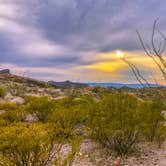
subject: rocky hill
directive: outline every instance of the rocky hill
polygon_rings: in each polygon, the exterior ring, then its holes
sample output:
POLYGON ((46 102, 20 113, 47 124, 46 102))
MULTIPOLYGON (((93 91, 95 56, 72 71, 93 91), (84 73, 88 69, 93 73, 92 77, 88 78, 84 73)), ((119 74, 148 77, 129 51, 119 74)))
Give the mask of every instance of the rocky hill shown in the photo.
POLYGON ((11 74, 9 69, 5 69, 0 71, 0 86, 6 87, 5 88, 11 95, 16 96, 23 96, 21 97, 28 96, 48 96, 55 97, 62 93, 60 89, 59 89, 54 85, 47 82, 42 81, 26 77, 16 75, 12 74, 11 74))
MULTIPOLYGON (((23 83, 28 85, 29 86, 33 86, 37 85, 36 86, 44 87, 49 83, 42 81, 41 81, 34 79, 26 77, 16 75, 12 74, 10 74, 10 70, 8 69, 4 69, 6 70, 1 70, 0 73, 0 83, 3 84, 14 82, 12 83, 16 82, 14 83, 23 83)), ((50 86, 54 86, 55 88, 55 86, 50 84, 50 86)))
POLYGON ((8 69, 2 69, 4 70, 0 70, 0 74, 10 74, 10 70, 8 69))

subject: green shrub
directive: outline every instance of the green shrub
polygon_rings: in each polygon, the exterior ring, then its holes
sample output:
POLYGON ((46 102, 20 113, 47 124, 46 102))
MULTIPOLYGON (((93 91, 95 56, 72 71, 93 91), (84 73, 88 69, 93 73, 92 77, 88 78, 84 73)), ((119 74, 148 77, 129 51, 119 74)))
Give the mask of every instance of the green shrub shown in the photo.
POLYGON ((92 132, 92 137, 101 143, 105 146, 114 150, 119 154, 126 154, 133 146, 137 141, 139 130, 139 125, 138 125, 140 120, 138 114, 138 101, 134 96, 127 94, 120 93, 112 95, 108 95, 102 98, 96 106, 96 111, 91 114, 90 125, 92 132))
POLYGON ((23 121, 23 118, 25 114, 25 112, 23 107, 18 105, 14 103, 3 103, 5 104, 0 104, 0 110, 3 110, 3 113, 0 114, 0 125, 7 125, 12 123, 17 122, 23 121))
POLYGON ((52 99, 51 101, 48 97, 27 97, 25 98, 26 108, 27 112, 34 114, 36 114, 40 121, 45 122, 46 122, 47 118, 51 112, 56 106, 56 101, 55 103, 52 99))
POLYGON ((0 115, 1 124, 0 125, 8 125, 15 122, 19 122, 23 121, 23 120, 25 113, 24 112, 19 110, 14 110, 16 111, 4 111, 6 112, 0 115))
POLYGON ((125 154, 130 151, 131 148, 138 142, 143 140, 146 141, 157 141, 160 147, 166 138, 165 130, 166 130, 164 125, 165 119, 162 113, 163 106, 160 102, 144 101, 139 100, 132 95, 123 93, 116 93, 118 94, 107 95, 102 98, 95 106, 95 111, 90 113, 89 124, 91 128, 92 132, 92 138, 98 141, 110 149, 112 149, 121 155, 125 154))
POLYGON ((48 119, 49 119, 49 123, 51 123, 51 124, 54 128, 54 132, 56 136, 61 137, 65 137, 65 139, 67 139, 71 137, 73 133, 74 128, 76 124, 76 119, 75 119, 77 116, 77 112, 73 111, 71 113, 71 111, 67 109, 62 108, 60 109, 54 110, 50 115, 48 119))
POLYGON ((57 166, 63 165, 63 166, 71 164, 73 162, 76 155, 79 151, 79 149, 81 141, 81 137, 74 135, 67 142, 63 139, 63 135, 59 136, 55 135, 53 127, 49 124, 44 124, 36 123, 29 126, 28 126, 24 123, 13 123, 12 125, 0 127, 0 165, 5 166, 9 165, 10 166, 20 165, 21 166, 29 166, 33 165, 38 166, 59 165, 57 166), (61 150, 64 143, 67 143, 68 145, 71 149, 71 151, 68 151, 66 156, 63 156, 63 154, 61 150))
POLYGON ((92 98, 88 96, 85 96, 81 98, 72 99, 74 98, 66 98, 58 101, 57 107, 49 114, 48 118, 48 122, 51 123, 52 126, 54 126, 54 133, 59 136, 64 136, 66 140, 73 136, 74 133, 75 135, 75 129, 77 129, 79 125, 84 126, 85 126, 88 120, 89 116, 89 111, 93 104, 92 105, 93 101, 92 98))
POLYGON ((0 87, 0 97, 4 97, 6 93, 6 91, 5 87, 1 86, 0 87))
POLYGON ((4 163, 7 162, 12 165, 40 165, 47 161, 48 157, 48 152, 50 141, 49 135, 47 134, 45 126, 41 125, 35 125, 37 124, 31 125, 28 129, 25 124, 21 123, 19 123, 14 125, 0 128, 0 153, 3 157, 4 161, 4 163))
POLYGON ((22 108, 22 106, 19 106, 15 103, 11 103, 7 102, 5 103, 1 103, 0 106, 0 110, 10 111, 14 111, 22 108))
POLYGON ((159 148, 161 148, 161 146, 164 142, 166 139, 166 126, 162 125, 164 126, 160 125, 157 129, 155 136, 155 140, 157 143, 159 148))
POLYGON ((163 107, 161 103, 157 102, 143 102, 140 107, 140 117, 142 121, 141 126, 142 135, 147 139, 145 140, 151 141, 151 142, 155 140, 155 137, 158 137, 158 134, 161 132, 157 131, 162 129, 160 128, 163 128, 165 120, 164 116, 162 115, 162 111, 163 107))

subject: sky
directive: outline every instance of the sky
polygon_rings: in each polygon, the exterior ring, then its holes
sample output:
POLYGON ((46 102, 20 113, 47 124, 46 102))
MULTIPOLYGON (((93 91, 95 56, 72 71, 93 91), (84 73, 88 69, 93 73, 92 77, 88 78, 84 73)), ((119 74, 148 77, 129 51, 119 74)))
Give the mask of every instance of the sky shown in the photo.
POLYGON ((147 42, 150 40, 153 22, 157 18, 159 18, 159 26, 162 33, 166 32, 166 1, 164 0, 77 0, 0 0, 0 69, 8 68, 15 74, 31 77, 42 80, 50 80, 59 81, 68 80, 82 82, 106 82, 129 83, 135 83, 137 82, 132 73, 130 68, 120 59, 116 55, 117 50, 122 51, 128 59, 138 67, 143 75, 153 83, 152 75, 160 82, 162 82, 161 75, 153 61, 146 56, 137 37, 136 30, 139 30, 142 35, 147 42))

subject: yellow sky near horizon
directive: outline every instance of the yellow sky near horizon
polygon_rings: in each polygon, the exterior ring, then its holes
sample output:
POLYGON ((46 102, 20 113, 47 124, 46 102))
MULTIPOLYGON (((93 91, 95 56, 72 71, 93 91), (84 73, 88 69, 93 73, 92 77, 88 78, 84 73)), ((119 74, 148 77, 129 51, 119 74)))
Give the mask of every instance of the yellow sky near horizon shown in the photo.
MULTIPOLYGON (((97 56, 100 60, 99 62, 93 63, 89 65, 85 66, 85 68, 96 69, 108 71, 115 71, 122 68, 128 67, 128 66, 122 59, 117 56, 117 51, 114 51, 114 52, 98 54, 97 56)), ((155 65, 153 61, 153 60, 144 54, 140 52, 123 52, 126 59, 132 63, 136 65, 141 65, 146 68, 149 69, 157 69, 156 63, 155 65)))
POLYGON ((97 56, 99 60, 96 62, 89 65, 83 66, 84 69, 86 69, 103 72, 103 76, 105 72, 106 73, 110 72, 110 75, 119 75, 125 71, 129 71, 131 70, 129 67, 121 58, 123 58, 123 57, 133 64, 137 66, 142 74, 146 77, 149 81, 154 83, 154 79, 158 81, 158 83, 162 83, 163 85, 163 79, 161 74, 157 66, 150 57, 146 56, 144 52, 126 52, 118 50, 118 54, 117 55, 117 51, 115 51, 107 53, 101 53, 97 55, 95 56, 97 56), (122 55, 119 53, 120 52, 124 55, 122 55), (121 57, 118 56, 123 56, 121 57))

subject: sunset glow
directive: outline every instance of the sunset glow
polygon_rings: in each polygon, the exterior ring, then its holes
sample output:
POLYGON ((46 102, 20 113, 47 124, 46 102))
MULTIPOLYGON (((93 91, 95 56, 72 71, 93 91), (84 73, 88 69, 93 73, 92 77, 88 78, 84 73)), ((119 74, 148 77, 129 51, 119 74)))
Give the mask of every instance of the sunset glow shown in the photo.
POLYGON ((116 52, 116 56, 119 58, 124 58, 124 52, 123 52, 119 50, 117 51, 116 52))

